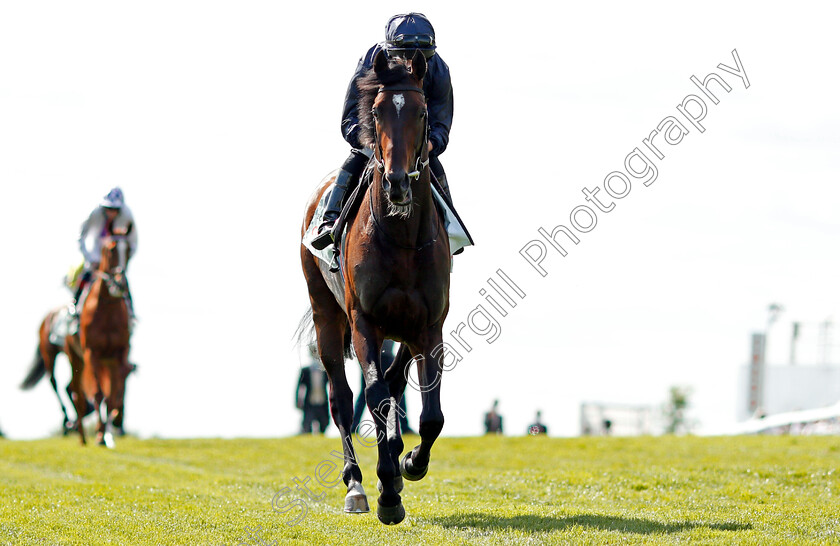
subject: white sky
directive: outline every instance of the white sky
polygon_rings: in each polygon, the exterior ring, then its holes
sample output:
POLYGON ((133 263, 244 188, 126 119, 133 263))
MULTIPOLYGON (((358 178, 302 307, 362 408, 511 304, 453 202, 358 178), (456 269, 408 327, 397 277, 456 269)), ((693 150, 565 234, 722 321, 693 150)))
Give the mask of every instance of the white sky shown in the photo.
MULTIPOLYGON (((40 437, 55 429, 61 415, 46 380, 31 393, 17 390, 35 351, 37 326, 48 309, 68 302, 61 276, 77 258, 77 227, 111 186, 121 185, 138 222, 139 249, 129 271, 139 317, 130 357, 141 367, 128 386, 126 428, 146 436, 273 436, 294 434, 300 421, 292 399, 301 359, 290 338, 309 302, 297 255, 303 205, 320 178, 342 162, 349 150, 338 132, 343 96, 359 56, 383 36, 384 24, 392 13, 423 10, 436 27, 440 53, 451 67, 456 104, 450 146, 443 156, 455 202, 478 244, 456 258, 448 332, 481 303, 486 280, 500 267, 526 292, 526 298, 500 322, 501 334, 492 345, 473 334, 473 351, 443 379, 445 435, 480 434, 483 412, 498 397, 508 433, 521 434, 539 407, 552 434, 577 434, 580 401, 660 405, 672 384, 693 387, 692 415, 708 433, 732 423, 736 414, 738 367, 747 362, 750 332, 764 327, 768 303, 779 302, 787 308, 769 334, 770 362, 786 362, 792 320, 805 322, 799 361, 816 363, 820 357, 818 323, 840 315, 838 236, 840 115, 835 14, 818 4, 710 3, 686 8, 669 3, 567 5, 550 2, 520 2, 466 9, 450 2, 303 3, 290 12, 278 2, 166 2, 0 3, 0 231, 4 256, 0 334, 5 352, 0 374, 0 428, 12 438, 40 437), (707 111, 704 134, 693 129, 678 146, 665 146, 657 181, 648 188, 639 183, 563 258, 554 252, 542 263, 549 275, 542 279, 518 253, 543 228, 569 224, 570 210, 585 203, 581 188, 597 186, 689 94, 699 93, 688 77, 703 77, 716 70, 733 88, 707 111), (733 67, 732 49, 739 54, 751 86, 716 68, 720 62, 733 67)), ((408 407, 415 425, 420 400, 412 393, 408 407)), ((357 365, 347 363, 351 386, 359 385, 357 365)))

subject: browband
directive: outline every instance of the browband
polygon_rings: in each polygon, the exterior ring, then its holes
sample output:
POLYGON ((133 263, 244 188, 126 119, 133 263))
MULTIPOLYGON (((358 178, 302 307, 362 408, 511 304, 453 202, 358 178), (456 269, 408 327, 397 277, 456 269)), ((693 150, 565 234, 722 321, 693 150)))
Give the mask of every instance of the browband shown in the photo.
POLYGON ((422 96, 424 93, 422 88, 411 87, 393 86, 380 86, 378 93, 386 92, 401 91, 419 92, 422 96))

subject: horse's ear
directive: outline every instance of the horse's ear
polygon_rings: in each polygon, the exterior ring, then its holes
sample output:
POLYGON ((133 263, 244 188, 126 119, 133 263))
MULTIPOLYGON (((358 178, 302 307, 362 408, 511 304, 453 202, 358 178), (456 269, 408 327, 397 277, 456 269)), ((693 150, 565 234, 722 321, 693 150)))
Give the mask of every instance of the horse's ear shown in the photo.
POLYGON ((373 67, 376 74, 381 74, 387 71, 388 67, 388 60, 387 56, 384 51, 385 50, 380 50, 376 55, 374 59, 373 67))
POLYGON ((419 83, 423 83, 422 82, 427 70, 427 64, 425 56, 420 49, 416 50, 411 62, 412 68, 412 73, 419 83))

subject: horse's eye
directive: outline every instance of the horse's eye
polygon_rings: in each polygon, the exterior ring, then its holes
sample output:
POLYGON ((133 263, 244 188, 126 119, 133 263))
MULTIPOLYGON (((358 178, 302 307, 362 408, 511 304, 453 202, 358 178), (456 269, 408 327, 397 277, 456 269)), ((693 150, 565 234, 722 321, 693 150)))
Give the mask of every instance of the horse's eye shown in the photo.
POLYGON ((379 115, 377 110, 375 109, 376 108, 372 109, 372 115, 375 120, 377 120, 379 119, 379 115))

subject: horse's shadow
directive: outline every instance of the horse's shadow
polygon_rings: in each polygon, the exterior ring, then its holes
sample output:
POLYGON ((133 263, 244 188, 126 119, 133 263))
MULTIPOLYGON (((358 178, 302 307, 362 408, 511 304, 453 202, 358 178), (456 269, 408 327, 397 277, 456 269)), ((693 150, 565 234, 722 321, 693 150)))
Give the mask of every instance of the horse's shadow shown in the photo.
POLYGON ((469 513, 437 518, 433 522, 444 527, 470 527, 487 530, 515 529, 527 532, 542 532, 569 529, 576 526, 587 527, 600 530, 640 534, 665 534, 676 533, 697 528, 703 528, 719 531, 743 531, 752 529, 752 525, 734 522, 712 523, 700 523, 692 522, 668 523, 640 518, 626 518, 592 514, 558 517, 531 515, 520 515, 507 517, 481 513, 469 513))

